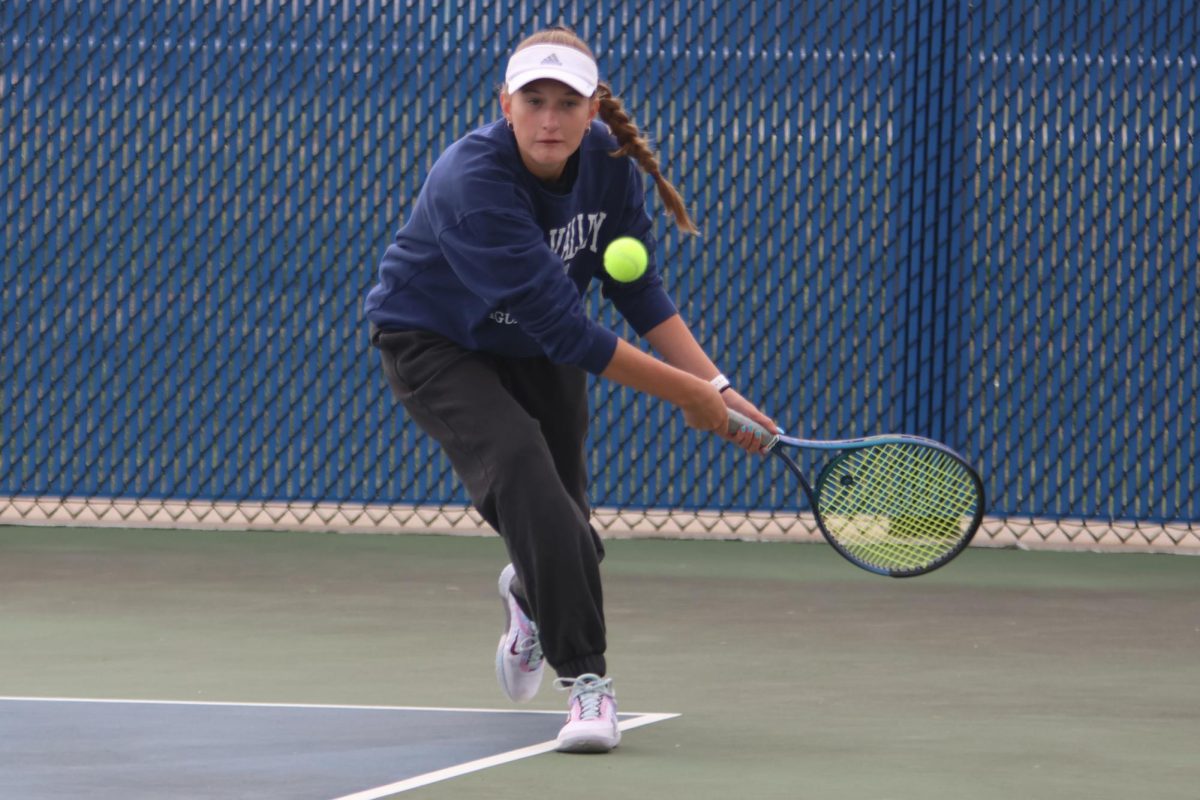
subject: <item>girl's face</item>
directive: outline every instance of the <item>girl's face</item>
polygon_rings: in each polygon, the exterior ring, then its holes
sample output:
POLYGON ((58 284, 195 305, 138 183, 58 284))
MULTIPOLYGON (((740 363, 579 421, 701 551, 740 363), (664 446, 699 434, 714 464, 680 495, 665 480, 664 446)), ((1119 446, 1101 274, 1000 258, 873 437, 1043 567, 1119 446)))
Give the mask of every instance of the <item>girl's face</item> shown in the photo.
POLYGON ((584 135, 599 109, 599 101, 583 97, 565 84, 551 79, 541 79, 528 84, 512 95, 502 92, 501 103, 504 114, 511 124, 523 162, 530 172, 543 181, 553 181, 561 176, 568 159, 579 147, 584 135))

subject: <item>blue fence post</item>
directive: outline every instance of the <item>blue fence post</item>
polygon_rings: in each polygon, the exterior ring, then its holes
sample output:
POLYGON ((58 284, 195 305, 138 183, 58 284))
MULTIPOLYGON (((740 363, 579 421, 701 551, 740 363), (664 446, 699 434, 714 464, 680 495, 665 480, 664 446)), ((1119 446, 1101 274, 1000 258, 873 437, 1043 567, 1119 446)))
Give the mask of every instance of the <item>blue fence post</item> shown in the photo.
POLYGON ((959 10, 956 0, 912 0, 909 5, 911 20, 906 41, 905 91, 907 95, 906 141, 903 151, 906 162, 902 185, 904 197, 901 224, 905 227, 901 250, 902 266, 896 277, 897 311, 900 315, 896 362, 903 365, 898 388, 904 406, 898 422, 904 430, 944 440, 953 438, 954 408, 953 362, 957 358, 956 275, 959 263, 954 250, 957 232, 955 170, 955 142, 960 112, 957 96, 959 10))

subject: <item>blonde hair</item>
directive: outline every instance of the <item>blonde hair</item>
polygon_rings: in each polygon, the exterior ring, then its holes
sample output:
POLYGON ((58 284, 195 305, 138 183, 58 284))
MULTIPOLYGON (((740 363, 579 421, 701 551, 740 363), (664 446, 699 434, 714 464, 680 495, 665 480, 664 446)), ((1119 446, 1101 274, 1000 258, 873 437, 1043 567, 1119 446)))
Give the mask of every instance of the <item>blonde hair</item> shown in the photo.
MULTIPOLYGON (((611 87, 606 81, 599 81, 595 96, 599 101, 599 117, 609 128, 618 141, 619 148, 609 154, 614 157, 632 157, 644 173, 652 176, 660 200, 671 214, 679 228, 687 233, 695 234, 699 232, 688 213, 683 198, 671 182, 663 175, 658 159, 647 140, 627 112, 621 99, 613 94, 611 87)), ((519 43, 514 52, 538 44, 554 44, 579 50, 595 60, 595 55, 584 41, 571 30, 563 26, 556 26, 536 32, 519 43)))

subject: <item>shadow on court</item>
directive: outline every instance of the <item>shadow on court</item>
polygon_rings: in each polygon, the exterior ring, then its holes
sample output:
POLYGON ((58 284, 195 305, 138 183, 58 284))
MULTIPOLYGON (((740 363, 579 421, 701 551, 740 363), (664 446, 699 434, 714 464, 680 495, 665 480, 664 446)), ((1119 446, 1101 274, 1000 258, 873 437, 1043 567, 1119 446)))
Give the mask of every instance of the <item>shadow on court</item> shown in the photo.
MULTIPOLYGON (((1200 656, 1200 559, 1177 556, 1066 554, 972 549, 949 567, 921 579, 891 580, 859 572, 823 545, 612 540, 605 566, 611 667, 622 712, 674 712, 683 716, 628 732, 617 752, 600 758, 539 753, 412 789, 403 797, 740 798, 1152 798, 1194 800, 1200 795, 1200 692, 1194 683, 1200 656)), ((508 709, 494 679, 493 656, 502 616, 494 585, 505 556, 498 538, 0 528, 0 694, 12 697, 188 701, 188 705, 8 701, 0 704, 0 797, 18 797, 39 772, 69 776, 87 764, 89 786, 68 784, 60 797, 128 797, 120 781, 133 781, 151 797, 332 797, 448 767, 433 751, 470 740, 484 749, 448 751, 453 764, 542 744, 556 732, 567 698, 549 684, 521 714, 425 714, 409 709, 304 709, 306 705, 508 709), (249 791, 246 775, 264 770, 290 775, 279 787, 249 791), (71 755, 60 748, 63 729, 85 735, 71 755), (129 751, 163 767, 133 775, 129 751)))

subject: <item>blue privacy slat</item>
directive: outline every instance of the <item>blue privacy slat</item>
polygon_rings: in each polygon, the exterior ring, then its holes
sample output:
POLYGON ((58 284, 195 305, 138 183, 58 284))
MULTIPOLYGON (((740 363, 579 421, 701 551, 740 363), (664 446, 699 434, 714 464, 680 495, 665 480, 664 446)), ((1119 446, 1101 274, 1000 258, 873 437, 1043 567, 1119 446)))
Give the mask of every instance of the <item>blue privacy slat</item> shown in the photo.
MULTIPOLYGON (((0 290, 0 495, 453 504, 467 501, 442 455, 394 406, 365 337, 360 305, 383 249, 410 209, 434 157, 455 138, 498 115, 495 93, 508 51, 538 25, 575 21, 693 211, 703 236, 686 238, 660 219, 658 264, 687 321, 741 391, 794 430, 822 438, 898 430, 944 438, 982 467, 993 514, 1172 521, 1200 519, 1197 297, 1200 293, 1200 11, 1182 0, 791 3, 539 2, 503 5, 384 2, 14 0, 0 5, 0 231, 5 245, 0 290)), ((597 506, 735 509, 795 506, 766 469, 716 440, 685 430, 677 412, 602 381, 594 381, 591 463, 597 506)), ((630 337, 632 332, 593 296, 593 313, 630 337)))

